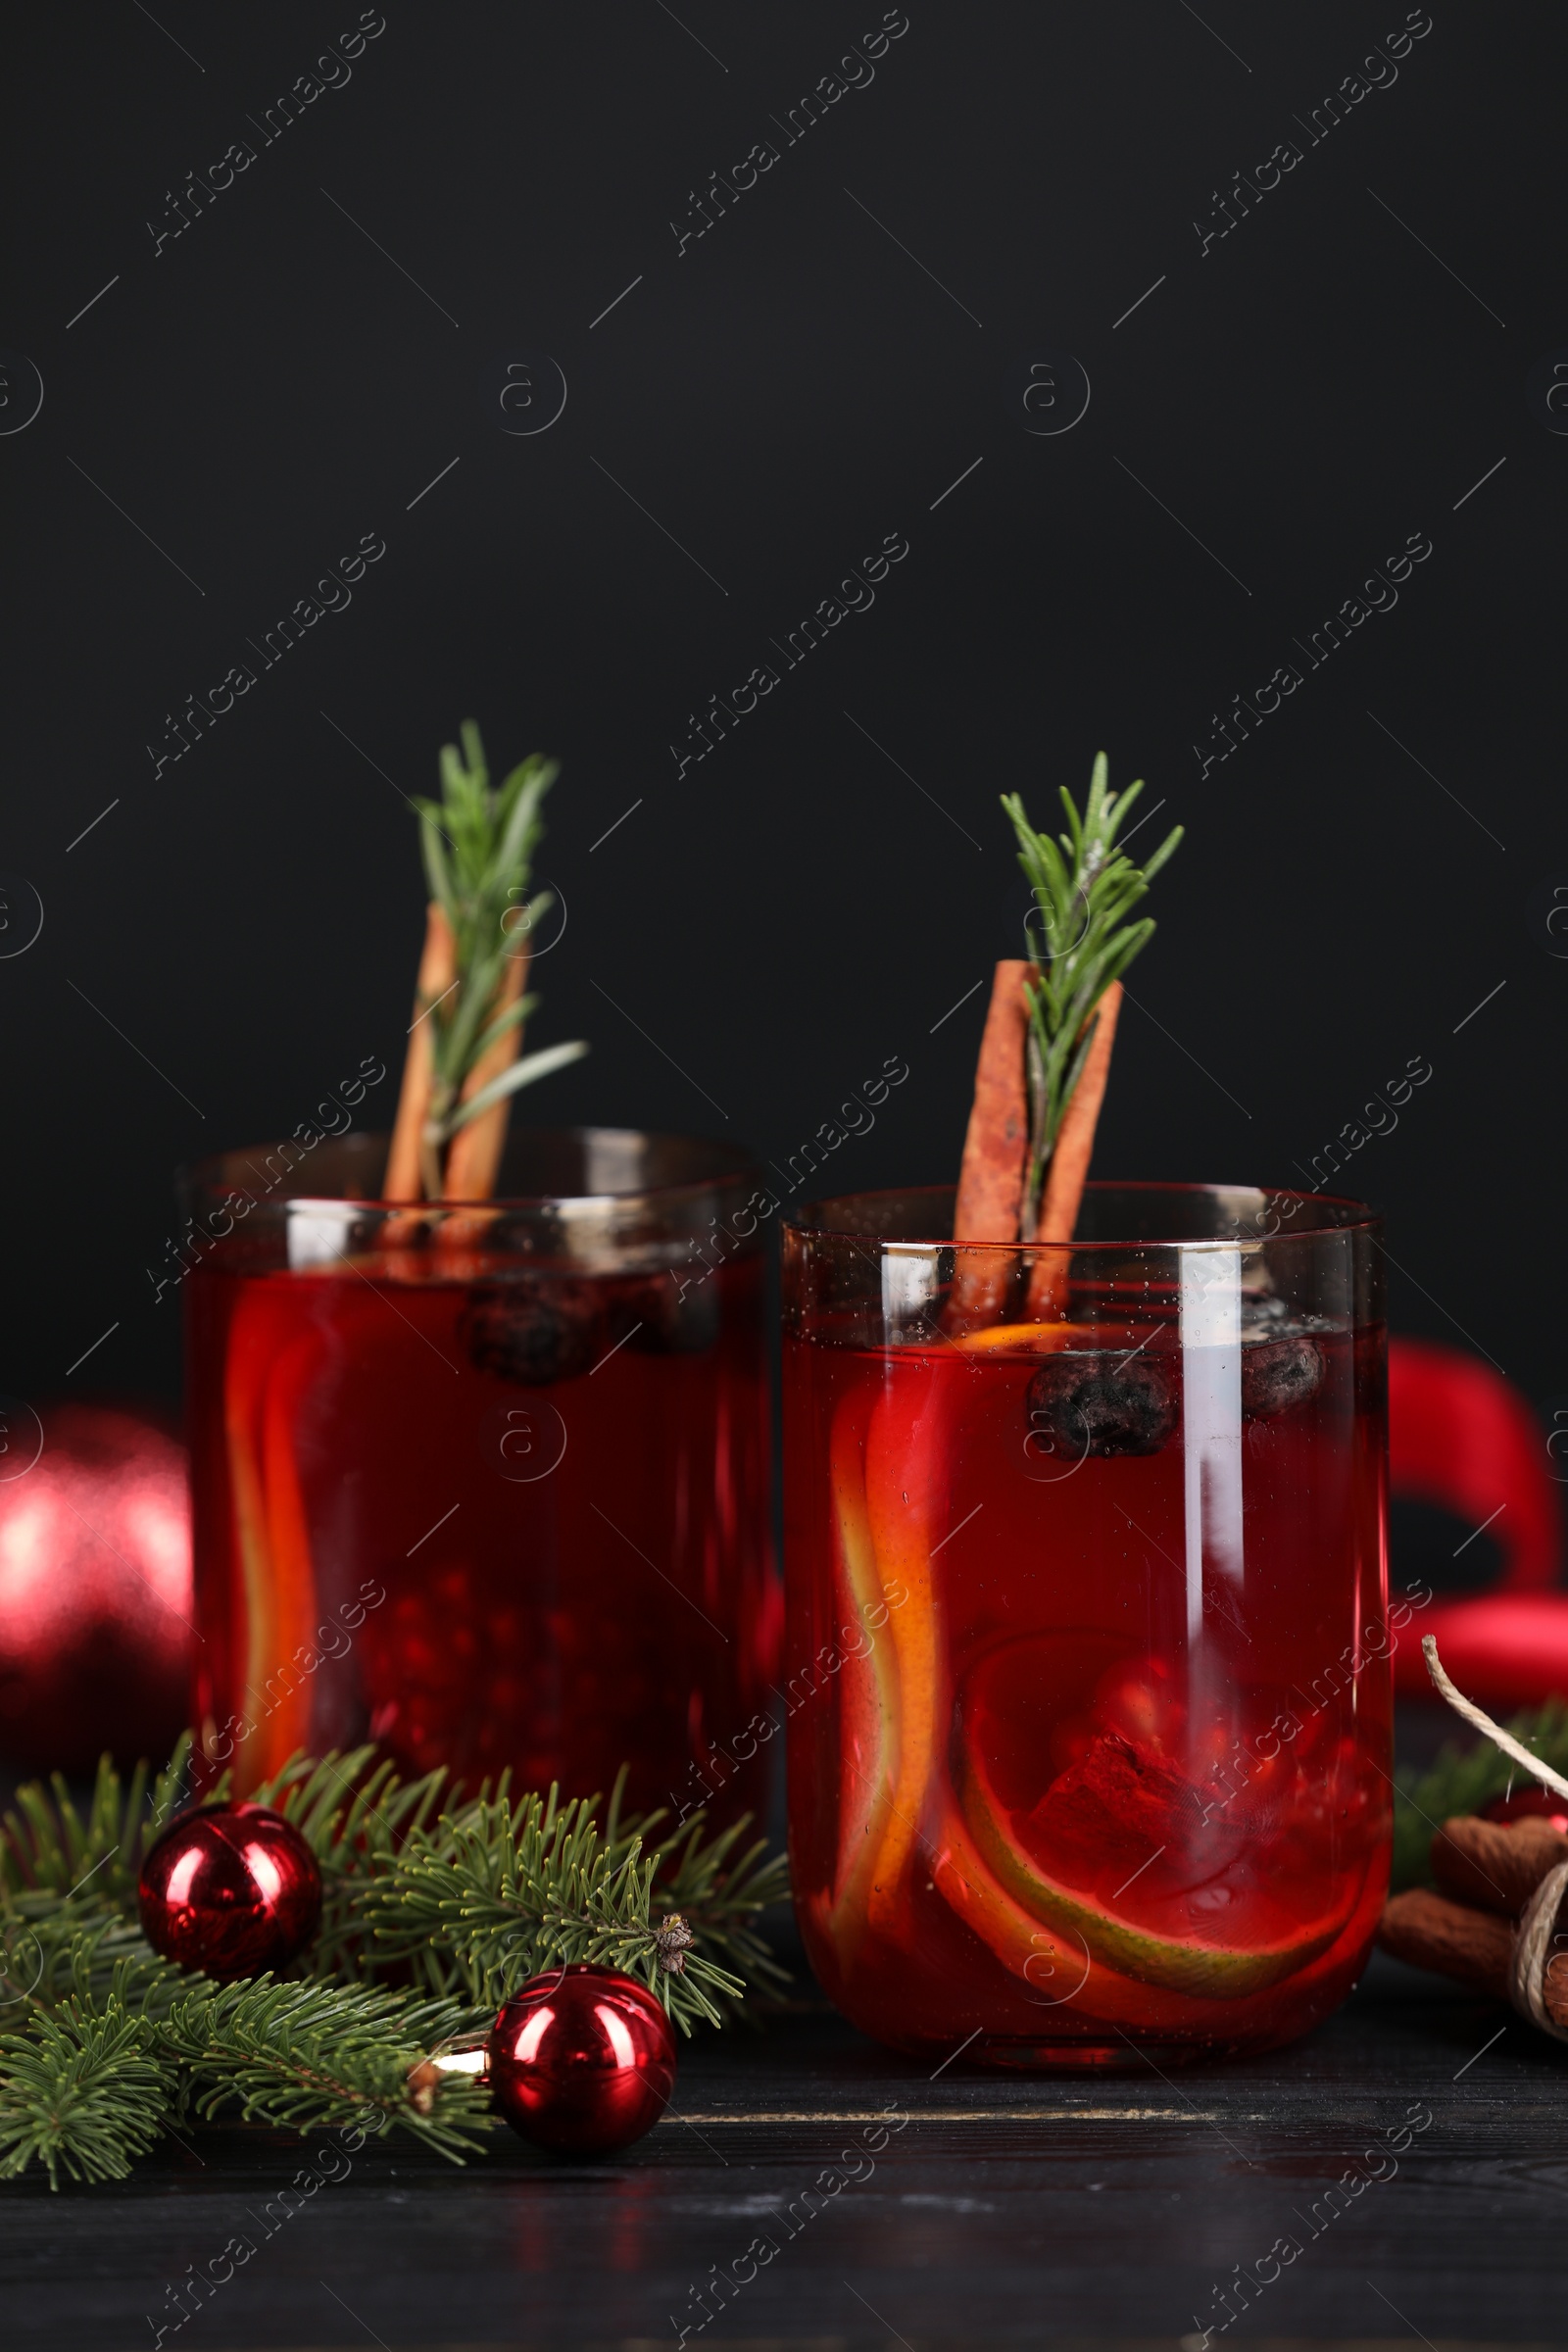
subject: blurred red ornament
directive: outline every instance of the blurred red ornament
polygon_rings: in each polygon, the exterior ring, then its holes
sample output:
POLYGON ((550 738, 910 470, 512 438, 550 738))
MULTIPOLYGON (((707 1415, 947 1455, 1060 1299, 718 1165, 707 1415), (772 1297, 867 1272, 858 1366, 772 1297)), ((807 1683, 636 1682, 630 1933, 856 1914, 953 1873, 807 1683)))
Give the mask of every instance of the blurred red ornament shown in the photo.
POLYGON ((187 1721, 193 1610, 189 1508, 184 1449, 159 1427, 129 1411, 76 1404, 46 1408, 42 1419, 29 1407, 8 1399, 0 1409, 0 1755, 19 1767, 88 1772, 106 1747, 123 1758, 164 1758, 187 1721))
POLYGON ((1544 1818, 1560 1834, 1568 1834, 1568 1801, 1558 1794, 1540 1787, 1527 1787, 1510 1795, 1494 1798, 1480 1807, 1480 1818, 1505 1824, 1524 1818, 1544 1818))
POLYGON ((676 2052, 673 2029, 661 2003, 644 1985, 623 1975, 587 1964, 570 1964, 528 1981, 502 2008, 488 2044, 488 2075, 496 2106, 520 2136, 560 2154, 599 2154, 620 2149, 643 2135, 661 2116, 675 2085, 676 2052))
POLYGON ((284 1817, 261 1805, 219 1803, 183 1813, 174 1820, 147 1853, 139 1881, 140 1920, 146 1938, 163 1957, 225 1982, 286 1967, 310 1941, 320 1919, 321 1880, 316 1857, 300 1833, 284 1817))

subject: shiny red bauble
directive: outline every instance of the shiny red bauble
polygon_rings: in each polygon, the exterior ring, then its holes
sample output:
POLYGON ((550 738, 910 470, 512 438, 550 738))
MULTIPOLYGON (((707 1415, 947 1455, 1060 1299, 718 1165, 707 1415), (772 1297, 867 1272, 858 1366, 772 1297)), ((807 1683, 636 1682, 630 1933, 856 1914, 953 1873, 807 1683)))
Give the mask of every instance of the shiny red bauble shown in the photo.
POLYGON ((488 2076, 496 2107, 521 2136, 555 2153, 581 2155, 610 2153, 641 2137, 662 2115, 673 2090, 676 2071, 675 2034, 662 2004, 643 1984, 623 1975, 587 1964, 570 1964, 528 1981, 502 2008, 488 2042, 488 2076))
POLYGON ((193 1609, 190 1526, 184 1449, 154 1423, 131 1412, 76 1403, 34 1410, 14 1400, 0 1400, 0 1756, 19 1768, 90 1772, 106 1747, 124 1760, 167 1755, 187 1720, 193 1609))
POLYGON ((147 1853, 139 1879, 140 1919, 145 1937, 163 1957, 224 1983, 286 1967, 311 1940, 319 1922, 322 1884, 317 1859, 299 1831, 272 1809, 246 1803, 219 1803, 186 1812, 175 1819, 147 1853))
POLYGON ((1559 1833, 1568 1834, 1568 1799, 1542 1787, 1525 1787, 1511 1795, 1491 1799, 1480 1808, 1480 1818, 1505 1825, 1524 1818, 1543 1818, 1559 1833))

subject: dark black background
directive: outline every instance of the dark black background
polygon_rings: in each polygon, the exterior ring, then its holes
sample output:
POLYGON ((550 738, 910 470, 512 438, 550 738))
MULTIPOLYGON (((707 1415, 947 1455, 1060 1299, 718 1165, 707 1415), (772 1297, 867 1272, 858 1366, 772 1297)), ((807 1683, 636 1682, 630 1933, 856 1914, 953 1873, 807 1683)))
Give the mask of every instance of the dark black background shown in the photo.
POLYGON ((1098 1155, 1102 1173, 1289 1182, 1412 1055, 1435 1074, 1342 1180, 1388 1209, 1396 1327, 1482 1347, 1541 1402, 1563 1393, 1560 1011, 1568 965, 1550 956, 1542 895, 1568 866, 1556 709, 1566 440, 1531 416, 1526 373, 1568 339, 1562 301, 1561 11, 1443 7, 1384 87, 1314 146, 1301 122, 1406 16, 1402 6, 943 5, 917 0, 874 74, 791 146, 776 125, 883 11, 814 5, 408 6, 271 145, 252 125, 359 11, 161 4, 14 18, 5 105, 12 244, 0 340, 42 370, 42 413, 0 446, 10 542, 2 867, 42 894, 43 934, 0 969, 6 1069, 4 1387, 42 1397, 110 1324, 120 1326, 69 1385, 171 1391, 177 1379, 176 1293, 155 1305, 181 1158, 289 1130, 368 1054, 400 1063, 423 904, 409 794, 434 788, 437 745, 474 713, 499 763, 541 746, 564 760, 540 867, 570 907, 531 1042, 589 1035, 594 1054, 530 1099, 530 1116, 718 1130, 782 1160, 891 1054, 911 1076, 831 1171, 836 1190, 953 1175, 985 996, 935 1024, 1016 940, 1003 789, 1022 788, 1038 820, 1101 749, 1190 835, 1157 894, 1160 935, 1135 972, 1098 1155), (682 780, 668 747, 892 531, 911 549, 877 594, 682 780), (1201 778, 1194 744, 1416 531, 1431 559, 1236 755, 1201 778), (387 547, 353 594, 160 778, 145 747, 368 531, 387 547), (479 395, 490 363, 548 352, 565 372, 567 407, 546 434, 505 435, 479 395), (1009 368, 1071 351, 1089 373, 1091 406, 1070 433, 1034 437, 1003 397, 1009 368), (147 222, 238 138, 257 161, 156 258, 147 222), (1294 137, 1303 160, 1233 233, 1200 251, 1217 191, 1294 137), (770 137, 780 162, 680 255, 692 193, 770 137))

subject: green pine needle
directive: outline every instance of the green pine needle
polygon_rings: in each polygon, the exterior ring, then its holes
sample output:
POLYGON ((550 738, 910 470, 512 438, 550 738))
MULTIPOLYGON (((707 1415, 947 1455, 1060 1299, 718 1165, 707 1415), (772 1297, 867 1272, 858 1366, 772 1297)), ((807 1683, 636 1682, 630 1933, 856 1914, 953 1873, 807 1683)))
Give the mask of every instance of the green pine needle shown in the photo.
POLYGON ((1031 827, 1019 794, 1002 796, 1018 840, 1018 862, 1035 897, 1045 936, 1045 953, 1029 941, 1037 971, 1028 984, 1030 1009, 1027 1067, 1030 1099, 1030 1148, 1025 1230, 1032 1233, 1050 1161, 1062 1121, 1092 1045, 1101 998, 1148 943, 1155 927, 1152 919, 1124 920, 1183 839, 1183 827, 1175 827, 1142 868, 1113 845, 1144 784, 1138 780, 1118 795, 1107 790, 1108 764, 1102 752, 1095 761, 1088 800, 1081 815, 1065 787, 1059 792, 1068 829, 1054 840, 1031 827))
POLYGON ((464 1084, 489 1048, 522 1020, 538 1001, 495 1012, 495 997, 509 957, 517 955, 553 903, 550 892, 526 898, 533 855, 543 831, 540 804, 559 772, 559 763, 534 754, 492 789, 479 729, 471 720, 462 726, 462 750, 448 744, 441 751, 442 799, 416 799, 428 890, 446 916, 455 943, 455 985, 422 1012, 431 1034, 432 1089, 421 1144, 421 1166, 427 1198, 441 1197, 443 1152, 459 1129, 513 1093, 588 1053, 583 1040, 558 1046, 516 1060, 468 1103, 461 1102, 464 1084))

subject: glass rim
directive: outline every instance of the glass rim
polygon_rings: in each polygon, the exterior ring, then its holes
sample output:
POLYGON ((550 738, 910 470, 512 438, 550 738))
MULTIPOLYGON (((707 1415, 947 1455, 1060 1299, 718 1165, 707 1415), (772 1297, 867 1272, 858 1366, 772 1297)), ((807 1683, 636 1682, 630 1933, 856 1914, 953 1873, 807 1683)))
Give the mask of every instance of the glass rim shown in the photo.
POLYGON ((1288 1201, 1348 1211, 1348 1215, 1293 1231, 1281 1227, 1269 1233, 1162 1238, 1148 1236, 1074 1239, 1062 1242, 958 1242, 951 1235, 893 1235, 863 1231, 831 1218, 849 1204, 953 1197, 956 1189, 953 1184, 883 1188, 828 1197, 788 1209, 782 1222, 787 1230, 808 1237, 886 1251, 945 1250, 1033 1256, 1160 1250, 1193 1251, 1317 1242, 1357 1233, 1378 1238, 1384 1221, 1381 1213, 1354 1198, 1294 1188, 1189 1181, 1089 1179, 1085 1193, 1151 1194, 1191 1199, 1200 1196, 1252 1196, 1262 1211, 1268 1204, 1288 1201))
MULTIPOLYGON (((357 1214, 428 1218, 448 1213, 541 1216, 564 1211, 570 1217, 592 1209, 623 1215, 645 1204, 656 1208, 689 1201, 712 1191, 761 1176, 760 1160, 746 1147, 719 1139, 665 1130, 585 1124, 518 1130, 555 1140, 612 1136, 689 1147, 711 1161, 705 1173, 667 1183, 636 1184, 625 1189, 497 1193, 480 1199, 390 1200, 373 1193, 362 1196, 330 1191, 282 1190, 291 1175, 302 1174, 310 1150, 290 1138, 219 1152, 180 1165, 175 1174, 183 1195, 246 1190, 241 1170, 261 1176, 254 1162, 288 1148, 302 1152, 301 1162, 263 1188, 252 1205, 263 1210, 313 1212, 350 1208, 357 1214)), ((352 1143, 357 1150, 391 1149, 389 1130, 357 1130, 318 1139, 340 1147, 352 1143)))

